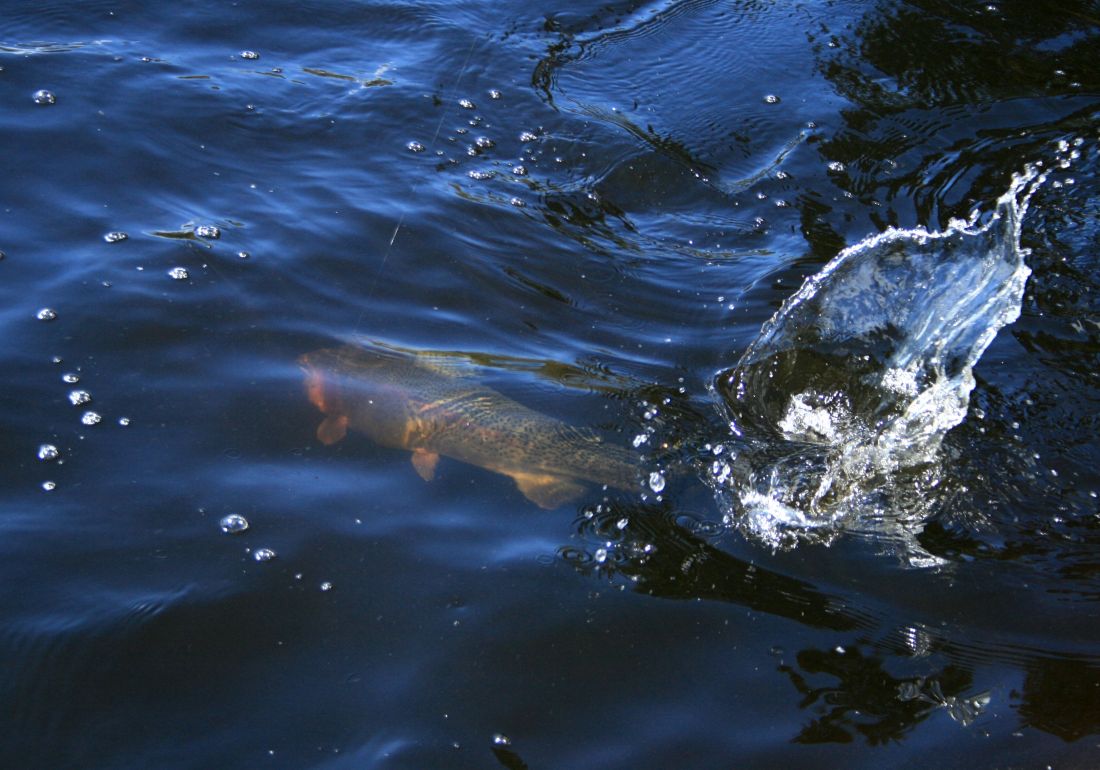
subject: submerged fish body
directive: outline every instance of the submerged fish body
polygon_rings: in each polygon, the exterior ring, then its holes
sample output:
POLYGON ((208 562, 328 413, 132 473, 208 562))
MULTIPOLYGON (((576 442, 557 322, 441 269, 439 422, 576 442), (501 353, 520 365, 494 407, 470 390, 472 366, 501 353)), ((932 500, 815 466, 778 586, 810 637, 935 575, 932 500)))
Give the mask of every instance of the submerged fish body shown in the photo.
POLYGON ((338 348, 322 349, 300 356, 299 363, 306 374, 306 388, 311 402, 326 416, 316 432, 322 444, 340 442, 350 429, 364 434, 380 445, 413 451, 412 463, 421 477, 431 481, 441 455, 512 477, 523 494, 542 508, 556 508, 581 496, 587 481, 629 491, 638 488, 636 461, 626 449, 606 442, 597 433, 576 428, 529 408, 496 391, 465 378, 442 372, 409 355, 388 350, 346 345, 338 348))

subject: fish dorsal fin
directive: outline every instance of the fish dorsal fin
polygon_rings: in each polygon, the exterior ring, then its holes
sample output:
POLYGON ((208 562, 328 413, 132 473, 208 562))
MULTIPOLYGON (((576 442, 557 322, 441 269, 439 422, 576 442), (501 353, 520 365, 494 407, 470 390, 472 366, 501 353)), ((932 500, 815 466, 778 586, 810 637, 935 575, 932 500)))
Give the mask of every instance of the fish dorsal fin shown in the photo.
POLYGON ((421 448, 413 449, 412 463, 419 476, 426 481, 432 481, 440 458, 440 454, 421 448))
POLYGON ((518 487, 525 497, 544 509, 555 509, 578 498, 585 490, 584 485, 566 477, 545 474, 516 472, 508 474, 515 480, 518 487))
POLYGON ((338 442, 344 438, 347 432, 348 418, 343 415, 333 417, 326 417, 319 426, 316 433, 317 439, 327 446, 338 442))

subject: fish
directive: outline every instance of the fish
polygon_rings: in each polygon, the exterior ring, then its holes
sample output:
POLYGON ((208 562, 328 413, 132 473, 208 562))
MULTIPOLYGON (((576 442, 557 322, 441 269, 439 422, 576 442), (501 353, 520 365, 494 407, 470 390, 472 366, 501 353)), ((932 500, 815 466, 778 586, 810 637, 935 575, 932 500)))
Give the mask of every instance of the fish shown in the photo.
POLYGON ((325 416, 315 434, 320 443, 330 446, 344 439, 349 430, 363 434, 381 446, 412 451, 412 466, 425 482, 434 479, 441 455, 511 477, 524 497, 544 509, 556 509, 581 497, 592 483, 624 491, 640 489, 638 461, 626 448, 608 441, 596 431, 578 428, 530 408, 474 380, 447 370, 422 357, 390 349, 350 345, 316 350, 298 357, 309 401, 325 416))

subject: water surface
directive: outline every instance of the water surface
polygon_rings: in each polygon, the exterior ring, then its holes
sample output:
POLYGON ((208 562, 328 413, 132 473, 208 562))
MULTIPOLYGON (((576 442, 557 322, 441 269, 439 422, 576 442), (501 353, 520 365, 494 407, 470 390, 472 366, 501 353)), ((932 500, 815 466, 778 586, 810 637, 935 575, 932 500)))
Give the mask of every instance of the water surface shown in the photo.
POLYGON ((3 363, 0 642, 3 764, 22 767, 640 768, 689 767, 1092 767, 1100 754, 1100 477, 1100 313, 1096 263, 1100 250, 1100 9, 1095 2, 699 2, 613 3, 187 2, 165 7, 125 2, 8 2, 0 22, 0 316, 3 363), (774 542, 755 534, 699 461, 718 446, 737 447, 719 385, 786 300, 839 253, 889 229, 946 232, 955 217, 986 223, 1014 176, 1037 164, 1048 173, 1019 225, 1029 275, 1017 311, 975 363, 962 419, 942 436, 934 490, 916 473, 895 480, 928 504, 903 532, 857 516, 822 536, 774 542), (482 384, 570 425, 596 430, 635 453, 643 473, 635 493, 599 490, 555 512, 538 509, 504 476, 444 458, 430 485, 419 478, 407 454, 356 435, 324 447, 296 362, 301 353, 359 338, 449 355, 482 384), (229 513, 246 517, 248 530, 227 535, 219 524, 229 513))

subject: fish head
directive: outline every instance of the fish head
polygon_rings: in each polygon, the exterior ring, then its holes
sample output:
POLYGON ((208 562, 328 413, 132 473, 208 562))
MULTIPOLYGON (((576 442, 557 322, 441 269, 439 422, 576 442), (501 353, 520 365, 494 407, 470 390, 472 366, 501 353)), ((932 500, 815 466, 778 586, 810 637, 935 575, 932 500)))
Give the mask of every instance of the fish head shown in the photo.
POLYGON ((407 383, 409 364, 400 358, 358 347, 346 346, 338 349, 321 349, 300 356, 298 362, 305 376, 304 384, 309 401, 327 416, 326 424, 331 426, 332 421, 339 421, 341 431, 335 441, 342 437, 343 428, 351 428, 386 446, 404 447, 408 444, 415 404, 407 383))

